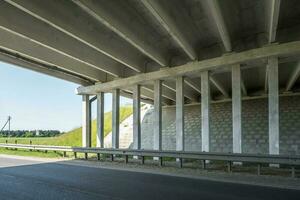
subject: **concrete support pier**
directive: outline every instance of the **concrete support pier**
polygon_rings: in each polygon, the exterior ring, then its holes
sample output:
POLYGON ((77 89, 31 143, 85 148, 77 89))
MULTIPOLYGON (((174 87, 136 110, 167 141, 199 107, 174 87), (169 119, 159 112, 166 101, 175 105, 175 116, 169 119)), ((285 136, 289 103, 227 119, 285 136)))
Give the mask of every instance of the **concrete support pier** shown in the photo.
POLYGON ((82 147, 91 147, 91 120, 90 118, 91 114, 89 98, 89 95, 82 95, 82 147))
POLYGON ((202 146, 202 151, 207 152, 209 152, 209 145, 210 121, 210 99, 211 99, 210 95, 209 76, 209 72, 207 71, 203 71, 205 72, 201 72, 201 119, 202 125, 201 123, 202 132, 201 130, 202 146))
POLYGON ((140 89, 140 85, 135 85, 133 88, 133 148, 136 149, 141 149, 141 113, 140 115, 141 110, 140 89))
POLYGON ((153 149, 156 150, 162 150, 162 81, 160 80, 155 80, 154 83, 154 129, 153 127, 154 134, 153 149))
POLYGON ((279 95, 278 74, 278 58, 274 57, 268 59, 268 87, 269 95, 268 93, 269 114, 269 153, 272 154, 279 154, 279 95))
POLYGON ((238 64, 233 66, 232 67, 232 114, 233 142, 233 153, 242 153, 242 127, 241 123, 242 119, 241 110, 242 110, 241 91, 241 76, 240 65, 238 64))
POLYGON ((112 101, 112 148, 119 148, 119 118, 120 100, 120 91, 119 89, 115 89, 113 92, 112 99, 113 103, 112 101))
POLYGON ((97 96, 97 127, 96 142, 96 146, 99 147, 103 148, 104 146, 104 92, 100 92, 97 96))
POLYGON ((179 151, 183 151, 184 149, 184 77, 181 76, 176 78, 176 150, 179 151))

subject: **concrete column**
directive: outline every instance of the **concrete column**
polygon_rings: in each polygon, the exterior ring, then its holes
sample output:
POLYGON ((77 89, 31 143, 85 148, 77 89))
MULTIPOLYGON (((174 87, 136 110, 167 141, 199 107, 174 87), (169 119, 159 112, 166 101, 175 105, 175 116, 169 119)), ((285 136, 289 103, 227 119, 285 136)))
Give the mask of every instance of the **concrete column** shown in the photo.
POLYGON ((154 125, 154 129, 153 127, 154 134, 153 149, 156 150, 162 150, 162 81, 160 80, 155 80, 154 83, 154 121, 153 119, 154 125))
POLYGON ((201 72, 201 114, 202 126, 201 124, 202 129, 201 133, 202 139, 202 151, 209 152, 209 143, 210 123, 210 95, 209 76, 209 72, 207 71, 203 71, 205 72, 201 72))
POLYGON ((135 85, 133 89, 133 148, 136 149, 141 149, 141 113, 140 115, 141 110, 140 91, 140 85, 135 85))
POLYGON ((89 98, 89 95, 83 95, 82 98, 82 147, 91 147, 91 117, 90 119, 91 113, 89 98))
POLYGON ((278 58, 269 58, 268 61, 268 87, 269 95, 268 93, 269 109, 269 154, 279 154, 279 98, 278 71, 278 58))
POLYGON ((183 151, 184 149, 184 77, 181 76, 176 78, 176 150, 179 151, 183 151))
POLYGON ((113 92, 113 96, 112 101, 113 99, 112 106, 112 148, 119 148, 119 118, 120 100, 120 91, 119 89, 115 89, 113 92))
POLYGON ((97 129, 96 146, 99 147, 104 148, 104 92, 100 92, 97 96, 97 129))
POLYGON ((241 96, 241 76, 240 65, 238 64, 233 66, 232 67, 232 118, 233 138, 233 153, 242 153, 242 129, 241 122, 242 118, 241 113, 242 105, 241 96))

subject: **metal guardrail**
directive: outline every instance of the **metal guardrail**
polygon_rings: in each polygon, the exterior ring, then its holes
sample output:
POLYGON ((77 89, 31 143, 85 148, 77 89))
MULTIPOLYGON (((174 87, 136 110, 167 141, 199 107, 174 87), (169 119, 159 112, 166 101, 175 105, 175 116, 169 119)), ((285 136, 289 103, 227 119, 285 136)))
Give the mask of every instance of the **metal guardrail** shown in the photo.
POLYGON ((100 160, 100 155, 110 155, 112 162, 116 155, 125 157, 125 162, 128 163, 128 156, 138 156, 141 160, 143 165, 145 161, 145 157, 154 157, 158 158, 159 164, 161 167, 163 164, 163 158, 176 158, 178 161, 179 167, 182 167, 183 162, 182 161, 186 159, 202 160, 202 167, 206 168, 207 161, 224 161, 228 163, 227 166, 228 172, 232 171, 232 162, 245 163, 253 163, 257 164, 257 173, 260 174, 261 172, 261 164, 279 164, 286 165, 291 167, 291 173, 292 177, 295 177, 295 167, 300 165, 300 156, 294 155, 275 155, 253 154, 220 153, 204 152, 173 151, 142 150, 124 149, 95 148, 72 147, 68 146, 60 146, 38 145, 16 144, 0 143, 0 147, 4 148, 23 149, 33 150, 50 151, 59 151, 65 153, 62 155, 66 156, 66 152, 73 152, 76 159, 77 157, 77 153, 84 153, 87 160, 88 156, 88 153, 92 153, 97 154, 98 160, 100 160))

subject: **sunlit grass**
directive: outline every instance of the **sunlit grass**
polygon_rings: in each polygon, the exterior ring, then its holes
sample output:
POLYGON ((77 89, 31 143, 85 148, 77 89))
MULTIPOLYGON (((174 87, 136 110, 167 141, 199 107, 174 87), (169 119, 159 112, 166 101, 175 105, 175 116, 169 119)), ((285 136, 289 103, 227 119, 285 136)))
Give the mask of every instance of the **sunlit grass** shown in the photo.
MULTIPOLYGON (((0 138, 0 143, 5 143, 7 139, 8 144, 9 143, 15 143, 16 139, 18 144, 30 144, 30 141, 32 141, 32 144, 46 145, 65 146, 81 146, 82 142, 82 139, 81 134, 82 128, 81 127, 70 131, 66 133, 56 137, 44 137, 22 138, 18 138, 14 137, 10 138, 0 138)), ((111 133, 112 125, 112 112, 107 112, 104 116, 104 129, 105 137, 110 131, 111 133)), ((125 106, 120 108, 120 121, 124 120, 132 114, 132 106, 125 106)), ((92 120, 92 146, 96 146, 96 131, 97 129, 96 124, 96 120, 92 120)), ((2 148, 0 152, 1 153, 10 152, 6 148, 4 152, 2 148)), ((11 154, 16 153, 15 156, 16 155, 22 151, 15 151, 11 154)), ((24 151, 25 153, 23 154, 32 154, 33 152, 29 152, 24 151)), ((49 156, 49 153, 44 153, 49 156)))

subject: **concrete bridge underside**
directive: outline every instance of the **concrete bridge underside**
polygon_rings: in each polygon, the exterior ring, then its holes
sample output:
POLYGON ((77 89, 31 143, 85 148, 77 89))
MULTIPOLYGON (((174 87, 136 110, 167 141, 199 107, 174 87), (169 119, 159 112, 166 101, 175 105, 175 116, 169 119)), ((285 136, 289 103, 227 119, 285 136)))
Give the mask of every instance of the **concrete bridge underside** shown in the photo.
POLYGON ((214 0, 120 0, 113 1, 99 0, 42 1, 35 0, 2 0, 0 4, 0 60, 82 85, 77 90, 77 95, 82 95, 83 119, 83 146, 87 147, 91 146, 91 102, 97 99, 98 119, 97 147, 103 147, 104 92, 113 93, 113 117, 112 144, 113 148, 119 148, 119 101, 120 95, 133 99, 133 148, 141 149, 141 133, 140 110, 141 102, 154 103, 153 126, 153 149, 162 150, 162 106, 176 105, 176 150, 180 151, 185 150, 184 108, 186 104, 201 103, 201 151, 210 151, 211 104, 217 102, 232 101, 232 153, 242 153, 242 139, 243 131, 242 112, 243 100, 261 98, 268 98, 268 141, 270 154, 279 154, 280 114, 279 96, 292 96, 299 95, 300 83, 300 5, 298 0, 230 0, 226 1, 214 0))

